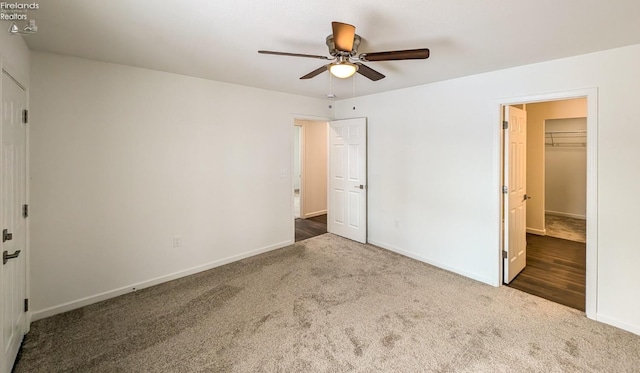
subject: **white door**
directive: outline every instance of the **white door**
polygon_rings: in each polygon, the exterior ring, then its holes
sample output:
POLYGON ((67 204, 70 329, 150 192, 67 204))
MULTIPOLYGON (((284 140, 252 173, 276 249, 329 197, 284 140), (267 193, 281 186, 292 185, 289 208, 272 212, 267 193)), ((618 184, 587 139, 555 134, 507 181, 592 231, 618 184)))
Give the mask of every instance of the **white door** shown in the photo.
POLYGON ((506 255, 504 262, 504 282, 508 284, 526 267, 526 202, 528 198, 526 192, 526 111, 514 107, 504 106, 504 116, 508 123, 508 127, 505 131, 505 159, 504 182, 506 190, 504 205, 504 248, 506 255))
POLYGON ((367 190, 366 171, 367 141, 366 118, 353 119, 334 121, 329 122, 329 182, 327 231, 358 242, 366 243, 367 233, 367 190))
POLYGON ((24 310, 24 301, 26 293, 26 264, 25 257, 26 235, 26 225, 22 210, 26 200, 26 126, 23 122, 23 111, 26 107, 26 92, 14 82, 4 71, 2 75, 1 141, 0 162, 1 166, 0 195, 1 199, 0 216, 0 227, 3 231, 2 247, 3 263, 0 269, 2 296, 1 318, 2 346, 2 360, 1 373, 10 373, 26 329, 26 314, 24 310))

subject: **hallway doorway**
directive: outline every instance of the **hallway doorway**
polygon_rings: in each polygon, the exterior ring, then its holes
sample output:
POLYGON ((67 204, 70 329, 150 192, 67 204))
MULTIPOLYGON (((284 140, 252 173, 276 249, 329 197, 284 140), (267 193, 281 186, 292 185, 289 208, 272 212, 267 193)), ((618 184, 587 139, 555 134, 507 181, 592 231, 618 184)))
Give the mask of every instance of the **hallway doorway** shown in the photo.
POLYGON ((328 122, 323 120, 307 120, 295 119, 293 129, 293 156, 293 195, 294 217, 294 236, 295 242, 313 237, 327 232, 327 188, 328 160, 327 137, 328 122))

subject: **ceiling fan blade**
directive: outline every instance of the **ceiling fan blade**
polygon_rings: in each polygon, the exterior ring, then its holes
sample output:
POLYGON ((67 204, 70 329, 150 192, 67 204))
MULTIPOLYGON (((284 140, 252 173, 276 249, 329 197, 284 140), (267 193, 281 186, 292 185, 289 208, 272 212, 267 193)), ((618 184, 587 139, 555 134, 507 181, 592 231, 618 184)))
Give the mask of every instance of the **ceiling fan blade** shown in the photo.
POLYGON ((259 50, 258 53, 263 54, 267 54, 285 56, 304 57, 309 58, 313 58, 327 60, 332 59, 330 58, 325 56, 304 54, 294 53, 281 52, 273 51, 259 50))
POLYGON ((385 61, 398 60, 421 59, 426 59, 429 57, 430 53, 429 49, 425 48, 421 49, 403 50, 394 51, 380 52, 368 53, 364 53, 359 56, 359 59, 363 61, 385 61))
POLYGON ((355 64, 359 66, 357 72, 362 75, 373 81, 377 81, 386 77, 384 75, 373 69, 361 63, 357 63, 355 64))
POLYGON ((335 47, 338 51, 347 52, 351 52, 353 48, 354 39, 355 35, 355 28, 353 25, 337 22, 332 22, 333 38, 335 47))
POLYGON ((309 79, 314 77, 324 72, 325 71, 327 71, 329 65, 331 64, 327 64, 301 77, 300 79, 309 79))

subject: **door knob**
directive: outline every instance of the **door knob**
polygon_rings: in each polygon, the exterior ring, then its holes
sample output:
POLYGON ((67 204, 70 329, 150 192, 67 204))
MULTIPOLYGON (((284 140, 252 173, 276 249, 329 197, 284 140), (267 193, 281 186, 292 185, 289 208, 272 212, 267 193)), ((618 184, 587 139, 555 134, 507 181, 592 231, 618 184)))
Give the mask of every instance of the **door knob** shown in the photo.
POLYGON ((523 198, 524 201, 531 199, 531 196, 528 196, 526 193, 523 198))
POLYGON ((361 184, 359 185, 354 186, 354 188, 362 189, 366 189, 366 186, 361 184))
POLYGON ((21 251, 19 250, 16 251, 12 254, 8 254, 8 251, 5 250, 3 253, 3 265, 7 263, 9 261, 7 260, 13 259, 18 257, 21 251))
POLYGON ((2 233, 3 238, 3 242, 5 242, 11 240, 12 240, 12 233, 10 233, 9 234, 8 229, 4 229, 2 233))

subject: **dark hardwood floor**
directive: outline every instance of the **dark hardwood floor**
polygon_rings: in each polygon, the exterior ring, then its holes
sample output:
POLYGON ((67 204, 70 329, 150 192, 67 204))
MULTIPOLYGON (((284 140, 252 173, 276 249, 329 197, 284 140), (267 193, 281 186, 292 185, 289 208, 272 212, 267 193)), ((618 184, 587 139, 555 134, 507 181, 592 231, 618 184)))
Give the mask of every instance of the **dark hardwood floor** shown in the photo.
POLYGON ((327 214, 305 219, 295 219, 295 240, 296 242, 327 233, 327 214))
POLYGON ((586 244, 552 237, 527 234, 527 264, 525 268, 508 286, 582 311, 585 310, 586 259, 586 244))

